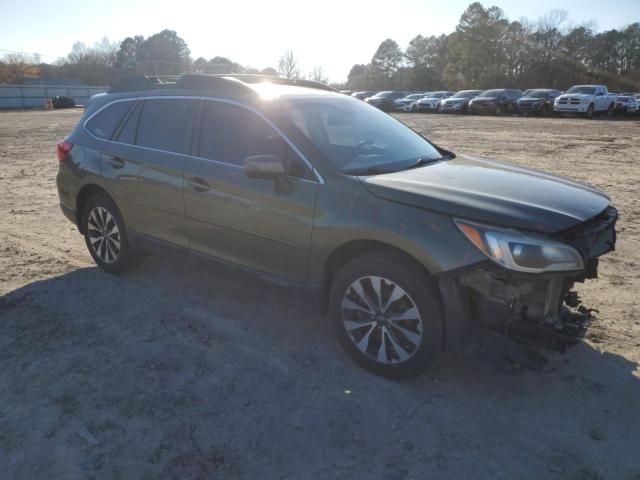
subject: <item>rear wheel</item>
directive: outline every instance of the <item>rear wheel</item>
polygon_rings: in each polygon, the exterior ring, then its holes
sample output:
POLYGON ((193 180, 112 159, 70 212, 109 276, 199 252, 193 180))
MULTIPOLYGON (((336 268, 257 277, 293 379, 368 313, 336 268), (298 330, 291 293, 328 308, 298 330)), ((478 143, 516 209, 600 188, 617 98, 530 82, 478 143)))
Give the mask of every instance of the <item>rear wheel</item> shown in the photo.
POLYGON ((115 203, 105 194, 98 194, 89 199, 85 206, 82 216, 82 229, 88 250, 97 265, 108 272, 119 273, 129 270, 136 265, 138 258, 130 244, 127 235, 123 219, 115 203))
POLYGON ((402 257, 396 257, 393 252, 379 251, 370 254, 366 254, 351 261, 340 270, 333 281, 330 292, 330 312, 332 325, 341 344, 357 363, 374 373, 390 378, 399 379, 417 375, 424 371, 439 354, 443 338, 443 315, 436 287, 423 272, 402 257))

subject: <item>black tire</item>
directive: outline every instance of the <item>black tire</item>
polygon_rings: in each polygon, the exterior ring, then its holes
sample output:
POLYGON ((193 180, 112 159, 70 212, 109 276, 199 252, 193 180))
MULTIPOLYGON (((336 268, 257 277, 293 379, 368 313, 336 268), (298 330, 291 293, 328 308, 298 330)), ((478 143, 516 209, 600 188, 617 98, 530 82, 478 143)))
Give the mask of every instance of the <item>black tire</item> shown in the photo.
POLYGON ((594 112, 594 105, 592 104, 590 104, 585 114, 585 117, 589 119, 593 118, 594 112))
POLYGON ((411 110, 412 113, 416 113, 417 111, 417 107, 414 103, 414 105, 412 105, 411 110))
POLYGON ((503 110, 501 106, 499 105, 497 105, 495 111, 495 115, 500 116, 503 114, 503 110))
POLYGON ((444 316, 436 284, 422 270, 400 255, 390 251, 381 250, 360 256, 343 266, 334 279, 330 288, 329 305, 330 320, 337 337, 344 348, 359 365, 376 374, 393 379, 409 378, 420 374, 438 357, 443 344, 444 316), (385 311, 377 311, 373 316, 362 309, 351 309, 343 305, 353 305, 353 295, 358 294, 353 285, 358 284, 365 295, 365 303, 372 303, 376 293, 371 289, 373 283, 368 277, 382 277, 387 283, 383 286, 380 280, 380 294, 377 304, 387 303, 385 311), (404 316, 414 308, 418 313, 418 319, 391 319, 394 314, 404 316), (386 356, 387 363, 374 359, 370 348, 375 348, 377 342, 377 357, 386 356), (348 332, 344 321, 348 321, 352 324, 363 323, 362 327, 351 328, 353 335, 348 332), (366 341, 365 352, 356 346, 356 338, 362 343, 364 336, 366 341), (405 293, 393 301, 389 300, 398 288, 405 293), (405 336, 403 331, 413 335, 414 344, 411 336, 405 336), (388 293, 383 301, 385 287, 388 293), (419 342, 414 336, 419 333, 419 342), (410 322, 399 324, 393 322, 410 322), (408 357, 401 360, 402 355, 408 357))
POLYGON ((87 247, 95 263, 104 270, 111 273, 123 273, 133 268, 138 264, 140 256, 136 254, 129 241, 124 222, 118 208, 111 198, 103 193, 92 196, 87 202, 81 216, 81 225, 87 247))
POLYGON ((606 117, 612 117, 614 113, 614 104, 610 104, 606 112, 606 117))

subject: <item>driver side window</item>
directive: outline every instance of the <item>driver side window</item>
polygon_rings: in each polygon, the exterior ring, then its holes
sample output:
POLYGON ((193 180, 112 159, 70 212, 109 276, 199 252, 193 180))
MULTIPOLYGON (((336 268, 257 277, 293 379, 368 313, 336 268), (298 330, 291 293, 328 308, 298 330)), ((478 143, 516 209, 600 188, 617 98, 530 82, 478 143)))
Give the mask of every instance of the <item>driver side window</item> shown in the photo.
POLYGON ((199 149, 199 156, 206 159, 242 166, 246 157, 254 155, 265 154, 275 155, 284 160, 290 177, 308 179, 314 179, 312 172, 283 138, 263 119, 253 112, 243 107, 230 103, 210 101, 205 101, 203 105, 199 149))

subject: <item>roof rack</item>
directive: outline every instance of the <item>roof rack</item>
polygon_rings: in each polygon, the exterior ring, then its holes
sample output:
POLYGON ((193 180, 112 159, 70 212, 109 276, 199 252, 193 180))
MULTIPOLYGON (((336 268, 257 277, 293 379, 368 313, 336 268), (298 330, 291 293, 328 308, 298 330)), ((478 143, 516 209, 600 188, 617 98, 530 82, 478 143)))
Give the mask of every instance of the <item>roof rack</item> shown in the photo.
POLYGON ((265 82, 284 85, 298 86, 336 92, 336 90, 322 83, 309 80, 291 79, 264 75, 244 74, 186 74, 182 75, 160 76, 143 76, 124 78, 112 83, 108 93, 164 88, 178 88, 194 90, 205 89, 217 89, 238 93, 253 93, 253 91, 247 84, 261 83, 265 82))

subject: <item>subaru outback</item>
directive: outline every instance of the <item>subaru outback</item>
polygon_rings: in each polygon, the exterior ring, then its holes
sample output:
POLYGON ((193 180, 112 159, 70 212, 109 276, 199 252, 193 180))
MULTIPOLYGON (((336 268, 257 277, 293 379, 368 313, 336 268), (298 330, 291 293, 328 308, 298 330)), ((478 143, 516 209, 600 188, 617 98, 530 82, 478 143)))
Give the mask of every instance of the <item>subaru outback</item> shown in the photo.
POLYGON ((577 336, 582 328, 572 285, 597 276, 598 257, 614 249, 617 212, 605 194, 587 184, 475 156, 459 156, 436 145, 380 110, 313 82, 249 76, 184 76, 171 79, 132 78, 93 98, 75 129, 58 146, 59 171, 57 183, 62 211, 78 227, 96 264, 107 272, 120 273, 132 268, 151 247, 187 251, 300 290, 328 317, 341 344, 357 363, 390 379, 408 377, 422 372, 444 349, 453 348, 479 328, 558 339, 577 336))

